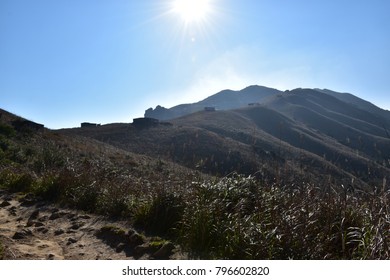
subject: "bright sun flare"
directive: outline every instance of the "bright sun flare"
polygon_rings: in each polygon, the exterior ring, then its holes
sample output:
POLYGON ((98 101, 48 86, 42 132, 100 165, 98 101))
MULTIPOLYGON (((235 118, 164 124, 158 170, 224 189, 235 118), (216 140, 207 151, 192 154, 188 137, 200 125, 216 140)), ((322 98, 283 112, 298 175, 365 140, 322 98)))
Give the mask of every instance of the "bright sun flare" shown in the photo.
POLYGON ((177 13, 182 17, 184 21, 189 22, 202 20, 206 15, 209 12, 210 8, 209 0, 175 0, 173 6, 173 10, 177 13))

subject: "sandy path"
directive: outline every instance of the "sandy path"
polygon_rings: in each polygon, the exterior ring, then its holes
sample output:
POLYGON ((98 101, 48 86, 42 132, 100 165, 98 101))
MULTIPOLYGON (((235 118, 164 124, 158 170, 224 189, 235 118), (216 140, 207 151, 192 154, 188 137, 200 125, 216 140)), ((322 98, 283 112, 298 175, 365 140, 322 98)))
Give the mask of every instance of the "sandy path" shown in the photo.
POLYGON ((17 199, 17 195, 0 192, 0 239, 3 245, 6 259, 33 259, 37 260, 46 259, 128 259, 171 258, 178 259, 185 258, 180 252, 177 246, 170 244, 169 248, 153 248, 148 245, 151 239, 140 235, 128 227, 125 223, 113 222, 98 216, 65 209, 60 209, 48 204, 32 200, 27 197, 23 199, 17 199), (127 234, 116 235, 111 232, 107 234, 100 234, 103 228, 108 225, 122 229, 129 229, 127 234))

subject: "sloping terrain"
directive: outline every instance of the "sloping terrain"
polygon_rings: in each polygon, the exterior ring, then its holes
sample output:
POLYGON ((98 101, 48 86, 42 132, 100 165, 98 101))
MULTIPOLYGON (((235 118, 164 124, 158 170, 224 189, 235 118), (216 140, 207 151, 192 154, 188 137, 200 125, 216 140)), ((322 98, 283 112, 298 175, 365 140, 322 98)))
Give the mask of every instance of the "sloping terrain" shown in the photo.
MULTIPOLYGON (((300 97, 316 96, 322 98, 327 95, 328 101, 333 102, 332 106, 339 104, 345 104, 349 107, 353 107, 369 114, 379 116, 387 121, 384 123, 377 123, 377 125, 382 127, 387 124, 387 131, 389 131, 388 126, 390 122, 390 112, 382 109, 365 100, 357 97, 349 93, 342 93, 333 91, 326 89, 297 89, 290 91, 288 90, 284 92, 276 89, 253 85, 238 91, 228 90, 224 90, 196 103, 188 104, 181 104, 168 109, 158 105, 155 109, 150 108, 145 111, 145 117, 155 118, 161 120, 169 120, 190 114, 196 112, 203 111, 205 107, 213 107, 218 110, 227 110, 243 108, 249 105, 254 105, 267 103, 271 100, 282 97, 284 98, 291 93, 293 95, 300 93, 300 97)), ((326 101, 323 98, 321 102, 326 101)))
MULTIPOLYGON (((339 124, 340 133, 335 135, 345 134, 339 138, 332 137, 332 133, 325 130, 326 127, 331 127, 335 121, 331 119, 322 118, 314 113, 308 117, 308 123, 299 122, 287 116, 289 114, 283 114, 266 107, 259 106, 228 112, 200 113, 192 115, 173 121, 177 123, 198 126, 231 138, 238 142, 251 146, 258 157, 257 162, 265 162, 272 166, 273 158, 263 158, 263 154, 271 154, 289 164, 284 166, 284 172, 290 169, 291 173, 298 172, 319 176, 322 180, 327 176, 340 179, 345 179, 344 183, 352 180, 369 182, 380 181, 389 173, 389 155, 390 139, 364 133, 360 133, 353 129, 347 130, 339 124), (228 124, 229 120, 238 116, 242 119, 248 118, 245 126, 242 122, 233 129, 220 123, 228 124), (353 145, 352 140, 344 140, 348 138, 371 144, 373 146, 353 145), (223 123, 218 118, 231 114, 223 123)), ((299 114, 306 113, 306 108, 300 108, 299 114)))
POLYGON ((202 177, 190 170, 175 164, 132 153, 92 139, 74 135, 70 137, 47 129, 42 126, 1 110, 0 119, 0 259, 154 259, 183 258, 178 246, 158 236, 165 236, 164 232, 150 230, 144 231, 150 227, 147 221, 149 205, 155 192, 172 189, 179 190, 194 179, 202 177))
POLYGON ((168 123, 141 128, 131 124, 113 124, 95 128, 64 130, 63 133, 78 134, 108 143, 125 150, 175 162, 190 168, 214 174, 225 175, 235 171, 246 174, 257 174, 268 180, 294 180, 298 177, 307 177, 319 181, 334 180, 339 184, 364 186, 368 183, 379 184, 389 174, 390 160, 390 113, 352 95, 338 93, 327 90, 298 89, 291 91, 281 92, 263 87, 251 86, 239 92, 223 91, 196 104, 201 111, 173 119, 168 123), (236 107, 240 109, 207 112, 199 108, 210 100, 219 107, 228 108, 236 107), (248 105, 246 101, 262 101, 248 105))
MULTIPOLYGON (((0 258, 13 259, 174 259, 181 258, 232 259, 389 259, 389 215, 386 206, 389 199, 388 177, 390 173, 388 128, 389 122, 388 112, 349 95, 328 94, 326 90, 297 89, 297 90, 263 96, 262 102, 240 103, 236 109, 194 112, 166 122, 149 119, 136 120, 133 124, 121 123, 51 131, 40 125, 0 110, 0 258)), ((240 92, 222 92, 217 99, 232 98, 240 92)), ((250 87, 255 97, 257 87, 250 87)))

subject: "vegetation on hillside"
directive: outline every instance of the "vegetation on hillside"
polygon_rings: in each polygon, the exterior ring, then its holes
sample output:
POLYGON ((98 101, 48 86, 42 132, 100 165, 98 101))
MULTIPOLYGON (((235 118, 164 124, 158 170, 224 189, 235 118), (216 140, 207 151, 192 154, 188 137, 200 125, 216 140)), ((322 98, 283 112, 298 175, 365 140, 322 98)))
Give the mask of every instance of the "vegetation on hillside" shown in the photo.
POLYGON ((193 258, 210 259, 390 259, 390 192, 385 178, 381 185, 372 186, 372 190, 360 191, 328 182, 314 183, 302 177, 289 184, 278 182, 261 181, 254 176, 245 176, 234 173, 221 178, 205 176, 198 172, 189 170, 163 161, 132 154, 96 141, 75 136, 71 137, 48 131, 35 133, 15 131, 12 126, 5 123, 0 128, 0 188, 23 194, 31 194, 38 198, 65 206, 129 220, 138 228, 147 232, 179 243, 193 258))
POLYGON ((289 186, 271 185, 264 185, 251 177, 232 176, 213 182, 202 183, 191 189, 188 201, 193 201, 185 210, 182 221, 181 236, 184 245, 196 255, 205 258, 254 259, 388 259, 390 252, 389 192, 382 189, 374 193, 355 194, 341 188, 337 190, 329 186, 316 186, 309 183, 301 182, 289 186))
POLYGON ((157 158, 216 176, 224 176, 233 172, 249 175, 256 173, 258 177, 273 180, 276 176, 279 181, 296 181, 295 175, 311 176, 310 181, 320 184, 330 179, 336 184, 350 185, 363 190, 369 190, 371 185, 381 184, 383 178, 390 173, 389 149, 390 141, 383 128, 373 124, 369 114, 363 115, 359 119, 347 110, 336 114, 331 110, 342 109, 329 107, 324 113, 296 105, 290 104, 295 97, 303 97, 298 94, 287 94, 283 97, 276 100, 287 103, 287 109, 279 111, 265 106, 250 106, 232 111, 199 112, 171 121, 171 125, 161 124, 143 128, 130 124, 110 124, 91 129, 80 128, 63 130, 60 132, 72 136, 83 136, 103 142, 131 152, 157 158))

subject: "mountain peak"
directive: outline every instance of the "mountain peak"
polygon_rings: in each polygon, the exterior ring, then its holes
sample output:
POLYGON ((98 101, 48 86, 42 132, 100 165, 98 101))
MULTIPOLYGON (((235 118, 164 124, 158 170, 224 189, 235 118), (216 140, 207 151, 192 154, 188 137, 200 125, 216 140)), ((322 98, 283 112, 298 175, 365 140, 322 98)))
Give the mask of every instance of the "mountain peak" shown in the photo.
POLYGON ((257 85, 251 85, 239 91, 236 91, 228 89, 223 90, 200 101, 195 103, 178 105, 169 109, 159 106, 154 109, 150 108, 145 111, 145 117, 152 117, 161 120, 167 120, 180 117, 185 115, 204 110, 205 107, 214 107, 220 110, 227 110, 236 109, 247 106, 251 103, 262 103, 269 97, 281 93, 281 91, 275 89, 257 85))
POLYGON ((368 112, 375 120, 377 115, 385 119, 390 123, 390 112, 382 109, 369 102, 348 93, 341 93, 327 89, 297 88, 292 90, 280 91, 276 89, 258 85, 251 85, 238 91, 227 89, 221 91, 198 102, 189 104, 181 104, 168 109, 159 105, 154 109, 150 108, 145 111, 145 117, 149 117, 161 120, 169 120, 177 118, 197 112, 205 110, 206 107, 213 107, 219 110, 230 110, 248 107, 251 104, 261 104, 277 108, 296 106, 305 106, 312 109, 316 107, 319 111, 324 106, 341 113, 347 107, 354 112, 355 116, 360 116, 368 112))

